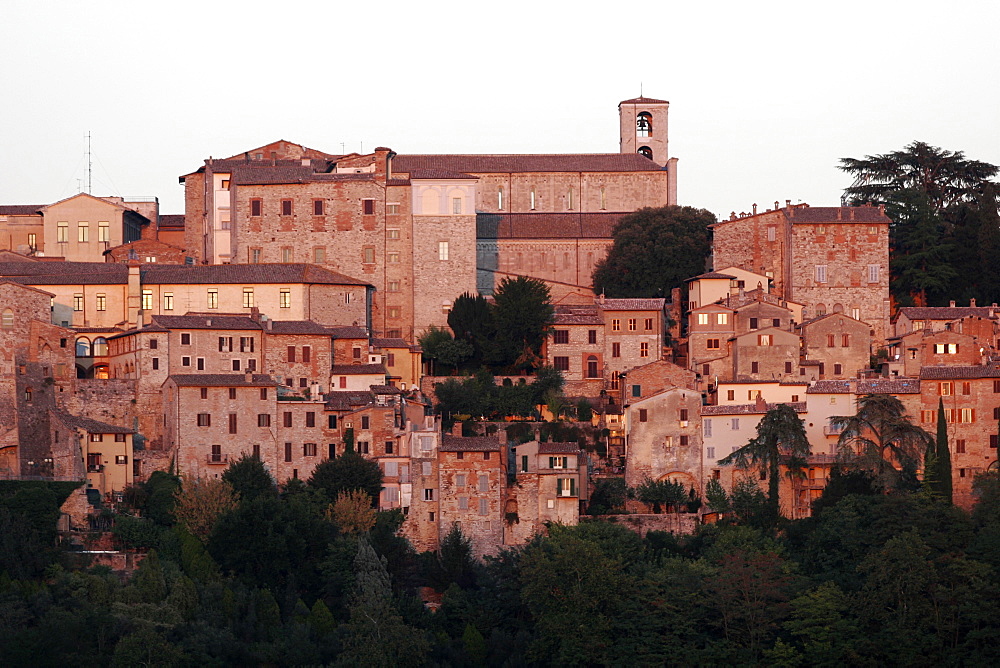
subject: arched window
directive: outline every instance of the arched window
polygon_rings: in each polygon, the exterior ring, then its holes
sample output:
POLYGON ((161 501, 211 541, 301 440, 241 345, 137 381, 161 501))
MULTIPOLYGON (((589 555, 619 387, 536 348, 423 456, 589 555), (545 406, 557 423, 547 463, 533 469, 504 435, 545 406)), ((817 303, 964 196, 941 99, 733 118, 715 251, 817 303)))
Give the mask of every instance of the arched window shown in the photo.
POLYGON ((844 309, 842 304, 838 303, 836 303, 833 308, 833 312, 836 313, 843 313, 844 309))
POLYGON ((81 337, 76 340, 76 357, 91 357, 91 341, 85 337, 81 337))
POLYGON ((593 355, 587 357, 587 378, 599 378, 598 365, 598 358, 593 355))
POLYGON ((504 204, 504 191, 502 186, 499 186, 497 193, 497 206, 498 210, 503 210, 504 204))
POLYGON ((568 191, 567 200, 568 210, 574 210, 574 203, 575 195, 574 188, 570 187, 568 191))
POLYGON ((93 374, 94 372, 94 378, 99 379, 106 379, 110 378, 108 366, 104 365, 94 366, 93 374))
POLYGON ((92 348, 93 356, 108 356, 108 343, 106 339, 102 337, 98 337, 94 340, 92 348))
POLYGON ((638 137, 649 137, 652 133, 652 117, 650 113, 646 112, 642 112, 637 115, 636 124, 636 132, 638 137))
POLYGON ((536 195, 535 190, 533 187, 530 191, 530 209, 535 211, 536 205, 536 195))
POLYGON ((821 303, 820 303, 816 305, 817 317, 821 316, 826 315, 826 308, 825 304, 821 303))
POLYGON ((641 146, 636 152, 651 160, 653 157, 653 153, 651 148, 647 146, 641 146))
POLYGON ((13 310, 8 308, 4 310, 0 319, 0 326, 4 329, 12 329, 14 325, 14 315, 13 310))

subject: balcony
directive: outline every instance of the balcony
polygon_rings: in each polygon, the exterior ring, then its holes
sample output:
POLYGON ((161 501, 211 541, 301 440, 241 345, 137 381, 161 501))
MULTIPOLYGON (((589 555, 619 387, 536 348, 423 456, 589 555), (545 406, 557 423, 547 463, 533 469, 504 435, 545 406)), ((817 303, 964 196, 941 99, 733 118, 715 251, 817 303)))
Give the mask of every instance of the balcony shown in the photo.
POLYGON ((104 469, 104 465, 100 464, 92 464, 87 467, 88 473, 101 473, 104 469))
POLYGON ((839 436, 843 430, 842 426, 835 427, 830 425, 823 426, 823 432, 825 436, 839 436))
POLYGON ((227 465, 229 462, 229 458, 228 454, 217 453, 207 454, 207 463, 211 465, 227 465))

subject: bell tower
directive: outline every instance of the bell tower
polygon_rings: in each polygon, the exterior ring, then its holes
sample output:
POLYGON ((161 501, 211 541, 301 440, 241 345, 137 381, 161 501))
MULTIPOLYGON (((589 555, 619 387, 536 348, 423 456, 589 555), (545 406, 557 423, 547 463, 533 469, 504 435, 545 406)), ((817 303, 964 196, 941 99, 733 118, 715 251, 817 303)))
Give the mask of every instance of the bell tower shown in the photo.
POLYGON ((677 159, 669 157, 668 146, 668 101, 649 98, 639 97, 619 102, 620 132, 620 154, 638 153, 645 156, 668 173, 667 204, 677 204, 677 159))
POLYGON ((669 157, 667 127, 669 101, 640 97, 619 102, 620 130, 620 153, 641 153, 660 166, 666 166, 669 157))

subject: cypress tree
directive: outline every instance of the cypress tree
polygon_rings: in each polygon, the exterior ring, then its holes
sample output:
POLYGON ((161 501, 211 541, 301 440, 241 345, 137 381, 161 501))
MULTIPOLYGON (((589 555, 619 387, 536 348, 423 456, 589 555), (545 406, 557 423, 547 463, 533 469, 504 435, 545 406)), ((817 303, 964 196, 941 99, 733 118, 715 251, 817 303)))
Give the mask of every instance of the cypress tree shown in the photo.
POLYGON ((948 503, 952 503, 952 473, 951 460, 948 442, 947 428, 943 404, 943 400, 939 398, 939 404, 937 420, 936 453, 934 458, 939 491, 941 495, 948 503))

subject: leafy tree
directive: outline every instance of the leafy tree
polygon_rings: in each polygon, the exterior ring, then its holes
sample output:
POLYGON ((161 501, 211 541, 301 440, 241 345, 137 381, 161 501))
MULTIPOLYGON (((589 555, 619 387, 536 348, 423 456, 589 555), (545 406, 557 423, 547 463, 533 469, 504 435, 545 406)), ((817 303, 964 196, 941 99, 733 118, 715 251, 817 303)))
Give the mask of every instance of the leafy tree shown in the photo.
POLYGON ((452 331, 456 342, 461 343, 468 352, 466 358, 471 360, 471 366, 476 367, 482 364, 485 350, 490 347, 492 340, 496 334, 494 322, 494 310, 484 296, 476 294, 462 293, 454 302, 448 316, 448 324, 452 331))
POLYGON ((389 668, 400 665, 415 665, 421 663, 429 648, 420 631, 407 625, 393 606, 389 578, 385 564, 363 537, 358 542, 358 550, 355 562, 355 590, 344 642, 344 651, 338 659, 338 665, 349 666, 376 666, 389 668))
POLYGON ((447 330, 433 325, 419 337, 418 342, 423 352, 423 357, 432 363, 431 375, 437 375, 443 372, 455 369, 474 356, 475 351, 471 343, 467 341, 453 338, 447 330))
POLYGON ((888 489, 899 484, 901 479, 914 476, 922 455, 931 438, 926 431, 910 422, 899 399, 887 394, 876 394, 859 397, 857 413, 853 416, 835 416, 830 418, 831 426, 841 431, 838 441, 839 456, 846 465, 870 473, 880 487, 888 489))
POLYGON ((145 504, 142 510, 145 516, 162 526, 171 526, 175 521, 173 510, 175 499, 174 495, 181 485, 181 481, 179 477, 164 471, 154 471, 146 482, 142 484, 145 500, 145 504))
POLYGON ((780 484, 780 466, 784 464, 790 477, 801 476, 806 457, 809 453, 809 445, 802 422, 793 408, 786 404, 779 404, 767 412, 757 427, 757 436, 728 456, 720 460, 720 464, 727 466, 734 465, 742 469, 758 467, 766 471, 768 482, 768 505, 771 521, 776 522, 780 514, 779 488, 780 484))
POLYGON ((928 440, 925 458, 924 475, 933 492, 950 503, 952 502, 952 474, 950 453, 948 443, 947 426, 943 404, 943 400, 939 398, 939 404, 937 416, 937 432, 934 441, 928 440))
POLYGON ((641 502, 653 505, 653 513, 661 513, 661 508, 672 507, 679 511, 680 506, 687 500, 687 493, 683 484, 668 480, 654 481, 648 477, 635 488, 636 498, 641 502))
POLYGON ((251 455, 244 454, 242 457, 232 462, 222 474, 222 480, 230 485, 233 491, 242 502, 248 502, 262 496, 277 496, 277 487, 275 481, 260 459, 251 455))
POLYGON ((709 226, 717 222, 716 216, 706 210, 685 206, 668 206, 660 208, 644 208, 622 217, 613 230, 614 243, 607 256, 596 265, 592 279, 595 293, 615 297, 669 297, 672 289, 681 286, 687 278, 703 273, 706 259, 710 252, 710 237, 709 226))
POLYGON ((624 477, 613 477, 611 478, 600 478, 595 481, 594 490, 590 497, 589 514, 594 515, 612 514, 624 510, 627 493, 624 477))
POLYGON ((486 353, 488 361, 498 366, 532 370, 543 366, 544 360, 541 355, 541 347, 553 322, 554 310, 550 302, 549 287, 538 279, 520 276, 515 278, 504 278, 494 292, 494 305, 492 312, 495 334, 492 345, 486 353))
POLYGON ((851 609, 851 600, 835 582, 827 581, 791 601, 790 619, 784 623, 784 628, 801 643, 803 655, 809 657, 810 666, 837 668, 844 665, 854 665, 858 663, 856 645, 861 632, 851 609))
POLYGON ((991 270, 993 260, 977 257, 975 241, 982 237, 988 252, 1000 248, 1000 238, 993 224, 997 219, 996 183, 989 181, 998 174, 998 168, 988 163, 967 159, 962 151, 952 152, 918 141, 907 145, 903 150, 859 159, 841 158, 840 169, 855 176, 855 182, 843 193, 853 204, 876 203, 884 204, 890 220, 891 288, 900 304, 914 298, 920 306, 946 297, 960 283, 965 283, 988 304, 997 286, 991 271, 979 272, 974 269, 991 270), (990 278, 976 286, 980 274, 990 278))
POLYGON ((182 488, 175 492, 175 515, 179 523, 185 527, 190 534, 205 542, 220 516, 236 507, 239 498, 231 484, 224 479, 207 479, 185 479, 182 488))
POLYGON ((316 466, 307 484, 311 487, 322 490, 329 499, 337 499, 342 492, 359 490, 369 495, 371 506, 375 506, 382 488, 382 476, 380 466, 375 462, 364 459, 361 455, 352 449, 348 449, 342 456, 325 460, 316 466))
POLYGON ((332 506, 333 521, 342 532, 348 534, 359 534, 366 533, 374 527, 376 522, 376 512, 372 506, 372 498, 362 489, 341 490, 332 506))

